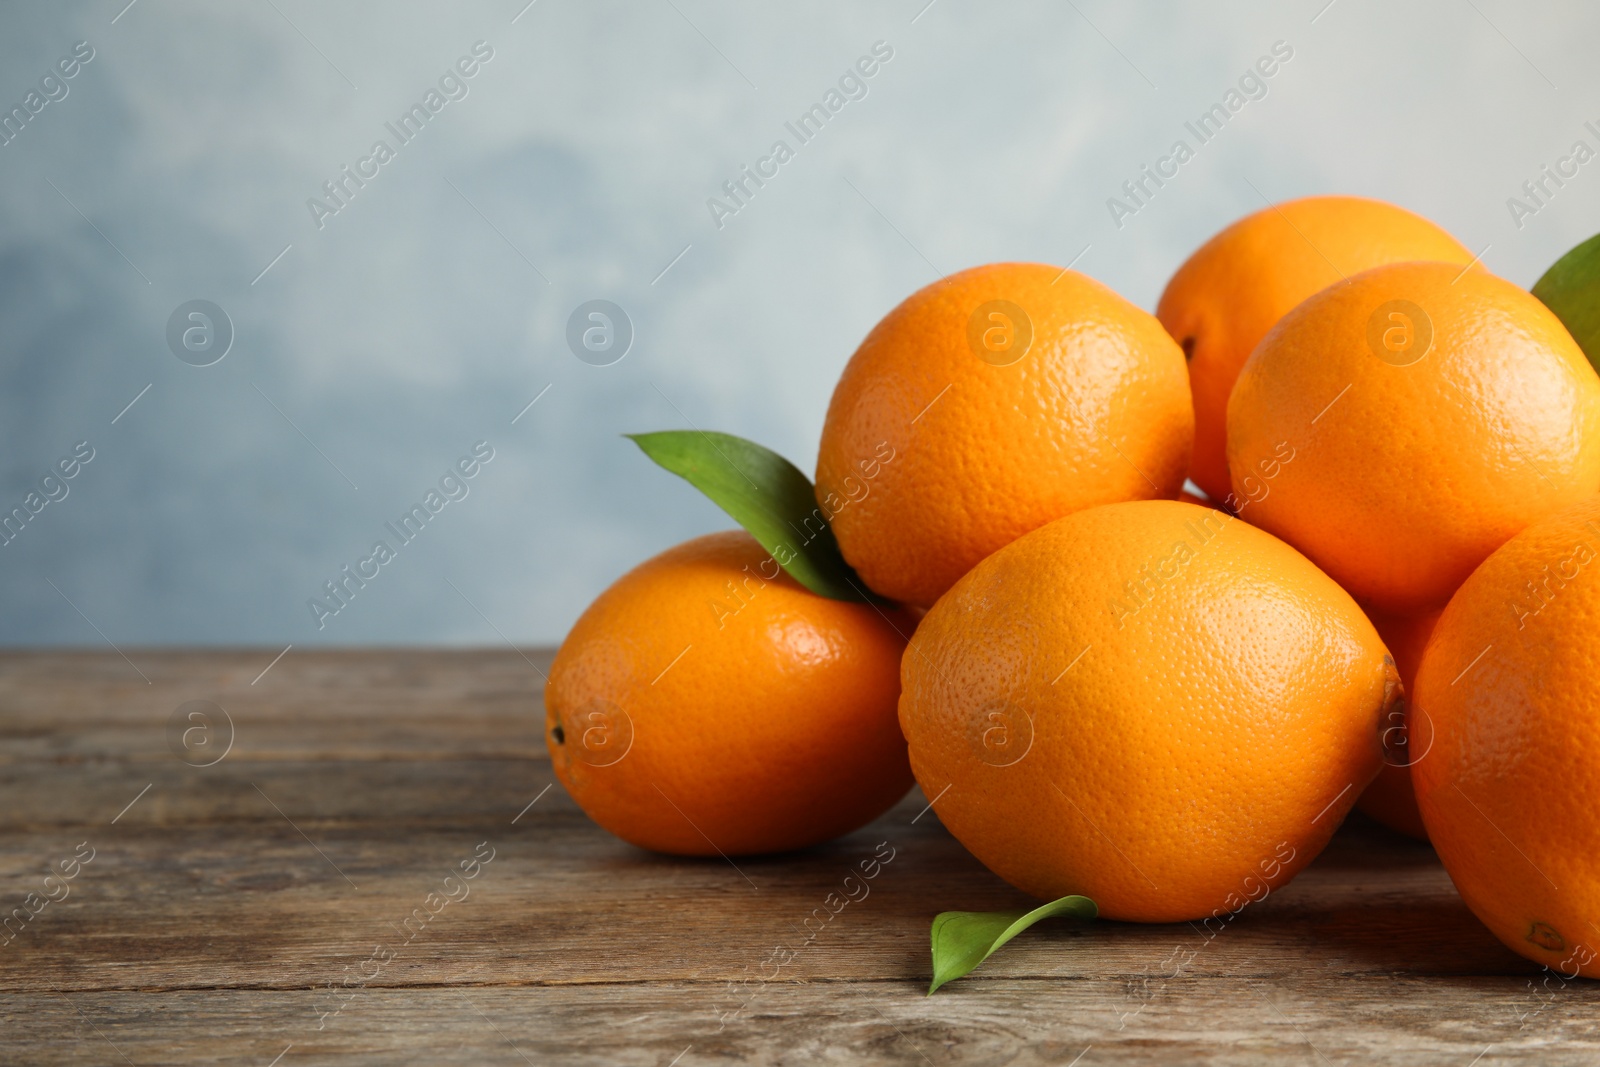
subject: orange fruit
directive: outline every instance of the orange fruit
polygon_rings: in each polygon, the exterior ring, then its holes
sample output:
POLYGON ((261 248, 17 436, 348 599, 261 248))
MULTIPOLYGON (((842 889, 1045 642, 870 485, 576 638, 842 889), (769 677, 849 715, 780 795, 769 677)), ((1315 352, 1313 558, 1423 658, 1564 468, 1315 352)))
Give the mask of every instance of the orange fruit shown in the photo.
POLYGON ((1208 240, 1173 275, 1159 301, 1156 315, 1187 353, 1195 412, 1195 441, 1190 476, 1213 500, 1224 501, 1231 489, 1225 450, 1227 402, 1236 379, 1251 351, 1280 318, 1306 298, 1343 277, 1390 262, 1433 260, 1467 264, 1473 255, 1439 226, 1406 210, 1381 201, 1349 196, 1317 196, 1283 202, 1238 220, 1208 240))
MULTIPOLYGON (((1416 736, 1407 737, 1406 706, 1398 703, 1390 712, 1391 720, 1382 736, 1386 739, 1384 766, 1356 803, 1361 811, 1393 830, 1426 841, 1427 833, 1415 800, 1411 779, 1410 763, 1425 755, 1432 739, 1430 726, 1420 719, 1409 724, 1416 736)), ((1396 617, 1369 612, 1369 617, 1394 659, 1403 688, 1408 698, 1414 693, 1414 679, 1428 641, 1437 623, 1440 611, 1433 611, 1418 616, 1396 617)))
POLYGON ((1405 263, 1375 268, 1318 292, 1284 317, 1255 350, 1238 378, 1228 408, 1228 458, 1241 516, 1295 545, 1359 600, 1386 614, 1415 614, 1440 606, 1489 553, 1530 523, 1600 491, 1600 379, 1558 319, 1526 291, 1491 274, 1443 263, 1405 263))
POLYGON ((1098 504, 1141 498, 1176 498, 1186 476, 1193 417, 1182 353, 1153 317, 1084 275, 1040 264, 1002 263, 965 270, 912 294, 874 327, 849 362, 831 398, 817 463, 817 501, 832 523, 843 555, 873 590, 894 599, 927 607, 978 561, 1023 534, 1063 515, 1098 504))
POLYGON ((1105 917, 1154 923, 1225 916, 1289 880, 1319 852, 1378 769, 1380 717, 1398 696, 1398 677, 1375 630, 1349 595, 1289 545, 1225 513, 1176 501, 1139 501, 1084 510, 1031 532, 984 560, 935 605, 921 623, 903 659, 900 717, 917 779, 946 827, 993 872, 1041 899, 1079 892, 1094 899, 1105 917))
POLYGON ((1411 768, 1416 798, 1433 845, 1466 904, 1513 952, 1566 973, 1600 978, 1600 814, 1594 799, 1600 792, 1600 588, 1600 498, 1592 497, 1512 537, 1470 576, 1443 611, 1418 673, 1414 709, 1428 717, 1435 733, 1432 748, 1411 768))
POLYGON ((555 656, 545 691, 546 736, 555 774, 584 811, 613 834, 640 847, 682 855, 749 854, 802 848, 856 829, 890 808, 911 786, 906 747, 896 719, 899 661, 912 622, 901 613, 816 596, 783 572, 753 537, 741 531, 710 534, 673 547, 627 573, 597 598, 575 624, 555 656))

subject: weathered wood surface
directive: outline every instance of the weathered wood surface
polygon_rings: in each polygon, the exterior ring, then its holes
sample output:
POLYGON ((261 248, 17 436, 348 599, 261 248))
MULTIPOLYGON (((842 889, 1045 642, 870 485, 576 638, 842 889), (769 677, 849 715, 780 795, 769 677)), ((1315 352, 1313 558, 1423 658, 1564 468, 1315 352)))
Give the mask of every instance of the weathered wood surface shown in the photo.
POLYGON ((1397 1063, 1401 1064, 1600 1063, 1600 985, 1552 980, 1496 943, 1463 907, 1431 851, 1366 823, 1348 825, 1309 871, 1209 938, 1192 926, 1045 923, 935 998, 926 998, 928 921, 939 909, 1016 907, 1026 902, 964 853, 915 794, 865 831, 805 854, 730 862, 669 860, 628 847, 593 827, 552 779, 541 741, 540 675, 549 653, 404 651, 291 653, 253 684, 276 651, 181 653, 130 650, 117 654, 0 654, 0 914, 22 906, 56 864, 93 849, 93 859, 0 949, 0 1061, 7 1064, 344 1063, 804 1064, 1397 1063), (196 768, 221 749, 169 747, 169 717, 190 700, 215 701, 233 721, 232 746, 217 764, 196 768), (895 852, 863 898, 820 927, 813 910, 883 841, 895 852), (445 881, 463 862, 492 855, 471 880, 445 881), (422 923, 429 892, 457 898, 422 923), (777 945, 797 954, 779 970, 769 960, 777 945))

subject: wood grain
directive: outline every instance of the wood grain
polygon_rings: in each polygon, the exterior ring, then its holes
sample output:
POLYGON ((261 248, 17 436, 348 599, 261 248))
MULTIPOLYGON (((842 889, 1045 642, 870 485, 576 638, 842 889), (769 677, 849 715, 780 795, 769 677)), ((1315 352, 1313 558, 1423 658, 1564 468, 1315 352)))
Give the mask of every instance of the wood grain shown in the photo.
POLYGON ((1596 985, 1553 981, 1493 940, 1463 906, 1430 850, 1363 821, 1345 827, 1311 869, 1209 938, 1197 926, 1043 923, 970 976, 927 999, 927 925, 939 909, 1020 907, 1027 902, 965 854, 915 792, 875 824, 829 845, 793 855, 733 861, 668 859, 633 849, 593 827, 553 780, 541 743, 540 683, 549 653, 405 651, 291 652, 252 686, 277 650, 189 653, 125 650, 137 669, 113 653, 0 654, 0 915, 15 907, 85 841, 95 852, 67 888, 0 947, 0 1061, 7 1063, 211 1063, 424 1062, 625 1064, 782 1063, 1073 1063, 1349 1063, 1591 1063, 1600 1060, 1596 985), (189 766, 168 743, 167 719, 191 699, 218 703, 233 722, 232 748, 213 766, 189 766), (884 848, 894 850, 865 897, 822 924, 822 902, 857 862, 884 848), (493 854, 467 881, 460 863, 493 854))

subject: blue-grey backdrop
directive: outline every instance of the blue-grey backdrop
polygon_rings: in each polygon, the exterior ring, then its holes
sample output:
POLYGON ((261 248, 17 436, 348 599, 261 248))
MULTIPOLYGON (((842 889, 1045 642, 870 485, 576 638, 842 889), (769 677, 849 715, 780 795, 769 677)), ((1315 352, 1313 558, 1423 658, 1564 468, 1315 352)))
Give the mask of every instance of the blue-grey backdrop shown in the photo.
POLYGON ((1576 141, 1600 149, 1600 74, 1591 62, 1600 8, 1497 0, 1167 3, 904 0, 773 6, 707 0, 394 3, 98 1, 0 8, 0 423, 0 511, 22 508, 0 552, 0 641, 15 644, 554 642, 607 581, 662 547, 728 522, 684 484, 651 466, 619 433, 690 425, 751 435, 810 467, 831 385, 857 342, 892 304, 945 271, 1000 258, 1071 262, 1148 308, 1182 257, 1218 227, 1273 200, 1322 191, 1382 196, 1433 217, 1521 285, 1600 223, 1600 163, 1573 156, 1576 141), (580 361, 566 342, 569 315, 590 299, 624 308, 635 336, 620 362, 580 361), (318 618, 307 602, 383 539, 395 553, 337 614, 318 618), (1120 189, 1182 138, 1195 154, 1140 204, 1120 189), (426 528, 408 545, 387 530, 465 457, 473 478, 446 479, 426 528), (173 315, 190 300, 212 301, 232 323, 232 347, 214 364, 227 323, 173 315), (1236 107, 1204 145, 1184 126, 1217 103, 1236 107), (786 127, 818 103, 829 117, 804 139, 786 127), (1244 78, 1277 45, 1271 78, 1244 78))

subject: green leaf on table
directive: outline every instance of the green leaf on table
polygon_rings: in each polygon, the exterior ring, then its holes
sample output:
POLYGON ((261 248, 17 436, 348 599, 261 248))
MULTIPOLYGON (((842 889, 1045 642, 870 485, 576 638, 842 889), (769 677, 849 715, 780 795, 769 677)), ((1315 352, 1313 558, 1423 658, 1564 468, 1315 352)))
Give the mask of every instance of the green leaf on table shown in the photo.
POLYGON ((879 603, 844 559, 824 512, 818 505, 811 480, 784 457, 754 442, 726 433, 691 431, 665 431, 628 435, 655 463, 693 484, 751 534, 786 572, 813 593, 837 600, 879 603))
POLYGON ((933 978, 928 995, 932 995, 941 986, 970 972, 1011 939, 1044 918, 1061 915, 1088 920, 1096 918, 1099 909, 1092 899, 1079 895, 1068 895, 1034 909, 997 912, 973 912, 947 911, 936 915, 931 928, 933 978))
POLYGON ((1554 263, 1530 290, 1562 321, 1596 369, 1600 371, 1600 235, 1596 235, 1574 247, 1554 263))

